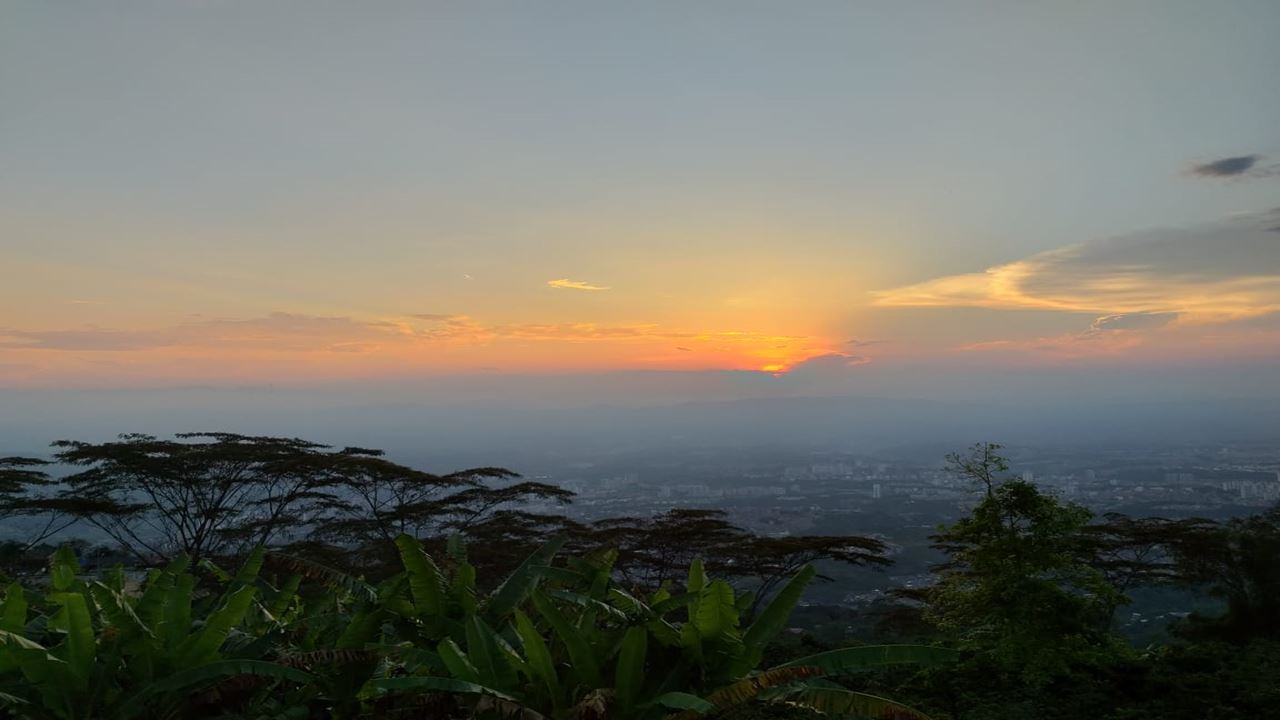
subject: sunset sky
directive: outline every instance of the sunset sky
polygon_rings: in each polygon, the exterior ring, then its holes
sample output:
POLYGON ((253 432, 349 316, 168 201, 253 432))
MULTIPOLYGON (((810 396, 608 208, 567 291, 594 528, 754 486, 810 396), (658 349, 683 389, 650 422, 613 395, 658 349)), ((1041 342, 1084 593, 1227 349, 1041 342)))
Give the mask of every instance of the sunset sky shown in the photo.
POLYGON ((13 0, 0 9, 0 388, 95 388, 307 382, 409 376, 739 370, 780 377, 815 363, 847 374, 900 366, 931 374, 972 366, 1037 370, 1190 366, 1203 370, 1280 366, 1280 3, 1268 2, 985 3, 780 3, 76 2, 13 0))

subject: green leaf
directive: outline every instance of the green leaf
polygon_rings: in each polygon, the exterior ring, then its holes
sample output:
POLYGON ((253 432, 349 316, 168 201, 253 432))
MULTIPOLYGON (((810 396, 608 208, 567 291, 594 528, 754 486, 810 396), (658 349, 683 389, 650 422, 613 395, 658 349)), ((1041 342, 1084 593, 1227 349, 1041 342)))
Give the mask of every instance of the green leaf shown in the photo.
POLYGON ((629 615, 648 616, 652 614, 652 609, 642 600, 621 589, 614 587, 609 590, 608 599, 614 607, 616 607, 629 615))
POLYGON ((484 695, 512 701, 516 698, 497 690, 474 682, 451 678, 424 676, 408 676, 410 677, 376 678, 367 681, 366 688, 381 692, 410 691, 428 691, 450 693, 484 695))
POLYGON ((558 704, 561 694, 558 676, 547 644, 530 619, 524 613, 517 609, 514 614, 517 634, 524 649, 529 672, 545 684, 554 703, 558 704))
POLYGON ((233 580, 234 584, 248 584, 258 577, 264 561, 265 555, 265 548, 260 545, 253 550, 239 570, 233 580))
POLYGON ((441 659, 451 674, 458 679, 477 684, 480 680, 480 674, 478 670, 454 640, 447 638, 439 643, 438 650, 441 659))
POLYGON ((561 590, 551 590, 546 592, 547 596, 566 601, 585 609, 603 613, 613 618, 624 622, 629 620, 629 616, 623 611, 609 604, 591 597, 577 593, 561 590))
POLYGON ((157 630, 164 619, 165 604, 168 594, 174 583, 174 576, 164 571, 154 570, 149 573, 147 582, 142 593, 134 603, 134 611, 147 627, 157 630))
POLYGON ((439 616, 445 613, 444 577, 438 567, 425 552, 417 539, 403 533, 394 540, 410 580, 410 588, 416 610, 421 613, 439 616))
POLYGON ((407 642, 396 645, 372 645, 366 646, 400 661, 410 673, 426 669, 432 671, 446 671, 447 668, 438 654, 426 649, 415 647, 407 642))
POLYGON ((682 692, 668 692, 659 696, 652 701, 653 704, 672 709, 692 711, 698 714, 705 714, 716 710, 715 705, 695 695, 682 692))
POLYGON ((744 644, 750 647, 762 647, 770 641, 782 630, 804 591, 816 574, 816 569, 811 565, 806 565, 779 591, 754 621, 743 637, 744 644))
POLYGON ((133 635, 144 638, 154 639, 154 633, 145 624, 136 613, 133 607, 123 595, 105 584, 98 582, 94 582, 89 587, 89 591, 100 609, 100 613, 105 616, 111 625, 133 635))
POLYGON ((532 595, 534 606, 542 617, 551 625, 557 636, 567 649, 573 668, 589 688, 593 689, 601 687, 601 675, 597 660, 590 645, 581 633, 555 606, 547 597, 535 591, 532 595))
POLYGON ((50 595, 49 599, 61 606, 59 613, 50 621, 50 626, 66 630, 66 639, 60 647, 65 648, 63 658, 67 663, 74 677, 87 684, 90 672, 95 661, 96 649, 95 634, 88 604, 84 595, 76 592, 58 592, 50 595))
POLYGON ((282 616, 288 609, 294 598, 296 597, 303 578, 300 574, 294 574, 287 579, 276 592, 267 611, 275 618, 282 616))
POLYGON ((16 633, 22 633, 25 627, 28 605, 26 601, 22 585, 19 581, 15 581, 7 587, 0 615, 0 630, 16 633))
POLYGON ((717 580, 710 583, 703 592, 697 603, 697 611, 693 617, 694 623, 700 635, 705 639, 718 640, 735 636, 738 622, 738 612, 736 607, 734 589, 724 580, 717 580))
POLYGON ((778 666, 780 668, 803 666, 819 668, 826 676, 854 672, 901 664, 913 664, 923 666, 934 666, 954 661, 958 656, 958 652, 951 649, 933 646, 905 645, 877 645, 842 648, 799 658, 778 666))
MULTIPOLYGON (((42 652, 47 652, 46 648, 38 643, 27 638, 19 634, 4 630, 0 630, 0 646, 10 647, 25 650, 32 650, 42 652)), ((61 661, 51 656, 49 657, 51 661, 61 661)))
POLYGON ((147 714, 157 706, 156 696, 183 691, 231 676, 250 675, 292 682, 304 686, 315 684, 316 678, 304 671, 275 663, 258 660, 221 660, 179 672, 149 684, 123 704, 119 712, 121 718, 147 714))
POLYGON ((267 560, 275 567, 300 575, 304 578, 320 582, 327 586, 341 589, 357 599, 367 602, 376 602, 378 598, 375 589, 365 582, 326 565, 306 559, 285 554, 271 552, 267 554, 267 560))
POLYGON ((734 669, 735 675, 744 675, 758 665, 763 655, 764 647, 781 632, 807 586, 816 574, 815 568, 811 565, 806 565, 780 590, 755 620, 743 636, 745 651, 739 658, 734 669))
POLYGON ((232 576, 212 561, 206 558, 201 560, 197 563, 197 567, 209 573, 220 583, 225 584, 230 582, 233 578, 232 576))
POLYGON ((786 697, 790 702, 809 707, 825 715, 838 718, 894 718, 894 720, 930 720, 927 715, 906 705, 873 695, 841 689, 829 688, 806 688, 786 697))
POLYGON ((691 562, 686 587, 687 592, 696 595, 702 591, 707 585, 707 578, 701 558, 696 558, 691 562))
POLYGON ((183 642, 178 651, 180 666, 192 666, 213 661, 231 629, 240 623, 251 606, 257 589, 251 586, 244 586, 232 593, 219 608, 208 617, 199 631, 193 634, 183 642))
POLYGON ((465 613, 469 615, 476 612, 477 606, 475 589, 476 585, 476 568, 468 562, 464 561, 458 566, 452 583, 453 597, 461 606, 465 613))
POLYGON ((654 614, 661 616, 665 615, 673 610, 694 604, 698 597, 697 593, 683 593, 673 596, 668 596, 659 601, 653 603, 651 607, 654 614))
POLYGON ((354 612, 350 620, 343 631, 334 642, 334 647, 338 649, 350 649, 361 648, 378 634, 386 613, 383 609, 367 610, 362 609, 354 612))
POLYGON ((648 633, 644 627, 632 627, 627 630, 622 641, 616 665, 615 680, 616 696, 623 709, 631 708, 639 697, 645 678, 645 667, 648 633))
POLYGON ((548 565, 565 543, 565 538, 554 538, 533 552, 508 576, 492 594, 484 605, 485 616, 492 622, 496 622, 512 611, 515 607, 525 600, 530 592, 536 587, 542 575, 538 568, 548 565))
POLYGON ((195 579, 192 575, 184 573, 175 577, 173 586, 164 594, 164 619, 159 629, 165 647, 173 651, 189 636, 191 629, 191 602, 195 579))
POLYGON ((61 592, 70 590, 74 583, 80 569, 74 550, 68 545, 62 545, 56 550, 51 566, 51 586, 54 591, 61 592))
POLYGON ((505 689, 513 687, 517 681, 515 669, 501 647, 502 643, 497 639, 493 630, 487 626, 479 616, 474 615, 469 617, 465 624, 465 631, 469 657, 479 673, 481 684, 505 689))
MULTIPOLYGON (((708 581, 701 558, 695 558, 690 565, 686 585, 686 589, 691 598, 689 606, 689 617, 694 618, 697 613, 702 594, 708 583, 708 581)), ((658 604, 656 597, 652 604, 658 604)))
POLYGON ((446 554, 456 563, 460 564, 467 561, 467 551, 464 537, 459 533, 455 533, 446 538, 446 554))

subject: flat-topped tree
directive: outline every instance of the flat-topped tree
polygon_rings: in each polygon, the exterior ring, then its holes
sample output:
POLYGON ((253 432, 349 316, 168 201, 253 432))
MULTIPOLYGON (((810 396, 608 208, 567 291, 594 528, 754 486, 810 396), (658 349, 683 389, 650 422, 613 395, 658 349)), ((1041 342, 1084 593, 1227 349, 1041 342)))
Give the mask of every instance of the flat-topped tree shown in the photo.
POLYGON ((55 444, 57 461, 84 469, 64 479, 67 488, 58 498, 71 512, 102 530, 145 563, 156 563, 183 552, 194 560, 246 552, 257 545, 282 545, 319 538, 337 541, 346 548, 393 547, 392 540, 401 533, 430 538, 464 530, 501 510, 533 498, 564 501, 573 494, 550 485, 525 482, 490 484, 519 476, 502 468, 477 468, 438 476, 387 460, 380 450, 352 447, 339 449, 301 439, 217 433, 182 433, 169 440, 141 434, 122 435, 116 441, 100 443, 61 441, 55 444))
MULTIPOLYGON (((509 541, 532 541, 568 519, 555 515, 535 515, 518 510, 531 501, 569 502, 575 493, 556 486, 537 482, 517 481, 519 474, 502 468, 484 467, 437 475, 401 466, 382 458, 377 451, 363 451, 338 460, 341 469, 337 488, 345 502, 316 525, 314 536, 358 551, 375 561, 395 556, 394 539, 402 534, 428 540, 442 540, 453 533, 488 538, 500 529, 519 536, 503 538, 509 541), (520 535, 519 530, 528 526, 531 532, 520 535), (539 526, 545 520, 552 525, 539 526)), ((528 549, 526 542, 515 548, 507 547, 518 555, 528 549)))
MULTIPOLYGON (((827 563, 876 567, 888 565, 884 543, 877 539, 858 535, 823 536, 803 535, 780 537, 758 536, 729 521, 727 512, 719 510, 677 508, 650 518, 610 518, 587 526, 574 540, 587 547, 613 547, 620 552, 614 569, 627 584, 634 588, 653 589, 682 578, 689 564, 697 558, 711 571, 728 577, 757 593, 748 609, 750 615, 776 591, 781 583, 807 565, 827 563)), ((827 576, 816 574, 818 580, 831 580, 827 576)))
POLYGON ((182 433, 169 440, 141 434, 122 434, 115 442, 93 443, 65 440, 54 443, 56 461, 85 468, 63 479, 67 487, 61 496, 81 518, 100 529, 145 563, 157 563, 184 552, 193 560, 241 552, 248 547, 284 542, 308 530, 317 520, 343 504, 334 491, 338 484, 341 461, 350 451, 332 451, 328 446, 298 439, 218 433, 182 433))
POLYGON ((19 542, 18 555, 22 554, 77 522, 77 515, 68 511, 66 504, 53 495, 52 488, 57 484, 43 469, 49 465, 49 461, 25 457, 0 457, 0 519, 23 517, 30 518, 32 522, 19 542))

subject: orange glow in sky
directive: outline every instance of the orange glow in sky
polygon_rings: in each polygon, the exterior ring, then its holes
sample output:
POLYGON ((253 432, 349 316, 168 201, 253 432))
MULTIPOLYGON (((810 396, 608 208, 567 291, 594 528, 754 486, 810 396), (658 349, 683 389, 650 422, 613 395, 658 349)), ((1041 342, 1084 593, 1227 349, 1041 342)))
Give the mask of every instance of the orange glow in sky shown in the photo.
POLYGON ((1265 2, 1226 13, 1212 3, 1187 3, 1155 12, 1116 2, 1083 12, 1070 3, 1015 4, 985 15, 943 2, 923 13, 912 3, 834 3, 799 13, 788 3, 581 4, 557 14, 529 4, 335 4, 299 23, 295 9, 273 3, 32 3, 6 7, 0 47, 0 388, 280 382, 474 373, 604 373, 616 371, 741 371, 799 377, 802 366, 851 377, 897 366, 1019 366, 1280 363, 1280 135, 1276 135, 1276 12, 1265 2), (1232 52, 1186 53, 1187 37, 1232 52))

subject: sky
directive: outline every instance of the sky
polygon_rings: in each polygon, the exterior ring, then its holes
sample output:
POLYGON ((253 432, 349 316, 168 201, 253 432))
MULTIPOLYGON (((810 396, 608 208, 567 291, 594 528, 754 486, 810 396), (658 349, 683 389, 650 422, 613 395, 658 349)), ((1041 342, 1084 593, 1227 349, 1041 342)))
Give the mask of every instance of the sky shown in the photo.
POLYGON ((986 394, 1005 376, 1040 399, 1140 387, 1142 396, 1275 397, 1280 367, 1280 7, 1274 2, 642 2, 137 2, 89 3, 13 0, 0 7, 0 390, 19 392, 416 383, 415 388, 511 378, 618 377, 582 387, 621 403, 667 398, 859 393, 959 397, 978 383, 986 394))

